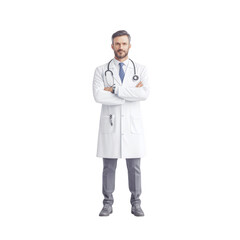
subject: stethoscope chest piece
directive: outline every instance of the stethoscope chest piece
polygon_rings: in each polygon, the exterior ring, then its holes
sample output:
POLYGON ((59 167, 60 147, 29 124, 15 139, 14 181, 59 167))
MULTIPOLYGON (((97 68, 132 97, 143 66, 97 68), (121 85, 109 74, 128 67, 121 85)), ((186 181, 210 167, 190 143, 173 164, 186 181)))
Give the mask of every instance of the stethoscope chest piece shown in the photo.
POLYGON ((138 75, 134 75, 133 78, 134 81, 137 81, 139 79, 138 75))

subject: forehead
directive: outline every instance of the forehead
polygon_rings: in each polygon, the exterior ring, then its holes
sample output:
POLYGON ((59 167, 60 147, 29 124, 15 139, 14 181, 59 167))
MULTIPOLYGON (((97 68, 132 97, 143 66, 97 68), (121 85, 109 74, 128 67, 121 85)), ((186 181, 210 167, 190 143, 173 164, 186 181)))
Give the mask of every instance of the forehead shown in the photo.
POLYGON ((122 35, 124 36, 119 36, 114 38, 113 41, 115 43, 128 43, 129 41, 128 36, 126 35, 122 35))

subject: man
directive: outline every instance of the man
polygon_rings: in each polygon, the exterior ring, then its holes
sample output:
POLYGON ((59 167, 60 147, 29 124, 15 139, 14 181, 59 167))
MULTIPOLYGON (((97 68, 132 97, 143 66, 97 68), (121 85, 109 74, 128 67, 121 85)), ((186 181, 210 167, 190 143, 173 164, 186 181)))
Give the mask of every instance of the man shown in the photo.
POLYGON ((141 202, 140 198, 141 190, 141 180, 140 159, 145 155, 143 130, 140 107, 140 101, 147 99, 149 92, 148 78, 145 66, 138 64, 128 58, 128 53, 131 46, 130 42, 131 38, 128 32, 121 30, 112 35, 112 47, 115 57, 108 63, 96 68, 93 81, 93 93, 95 101, 102 104, 98 138, 98 142, 97 157, 103 158, 102 192, 104 196, 103 204, 104 204, 99 216, 109 216, 112 212, 112 206, 114 201, 113 194, 115 187, 115 172, 118 158, 126 158, 128 174, 129 189, 131 193, 131 197, 130 202, 132 206, 131 213, 137 216, 144 216, 144 212, 141 208, 141 202))

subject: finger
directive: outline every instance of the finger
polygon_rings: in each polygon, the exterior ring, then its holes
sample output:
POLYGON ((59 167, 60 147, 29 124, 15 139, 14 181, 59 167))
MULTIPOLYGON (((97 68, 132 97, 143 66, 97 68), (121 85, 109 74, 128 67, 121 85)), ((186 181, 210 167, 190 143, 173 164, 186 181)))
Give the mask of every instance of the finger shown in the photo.
POLYGON ((141 80, 136 86, 137 87, 139 87, 140 83, 141 85, 141 80))

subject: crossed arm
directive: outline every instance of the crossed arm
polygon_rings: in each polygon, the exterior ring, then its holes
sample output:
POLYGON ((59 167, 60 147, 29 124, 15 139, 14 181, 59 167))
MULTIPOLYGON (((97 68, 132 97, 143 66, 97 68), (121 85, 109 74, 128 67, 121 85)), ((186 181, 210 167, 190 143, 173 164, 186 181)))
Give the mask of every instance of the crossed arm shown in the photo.
POLYGON ((140 101, 144 100, 148 97, 149 93, 148 79, 145 67, 141 74, 141 81, 134 87, 116 86, 115 90, 115 94, 112 93, 112 87, 104 87, 104 83, 103 82, 101 73, 99 69, 97 68, 95 72, 93 83, 93 94, 96 102, 98 102, 107 105, 120 105, 125 103, 125 99, 127 101, 140 101))
MULTIPOLYGON (((112 92, 113 91, 112 87, 105 87, 104 89, 105 91, 109 91, 112 92)), ((141 81, 135 86, 138 87, 142 87, 143 85, 141 81)))

